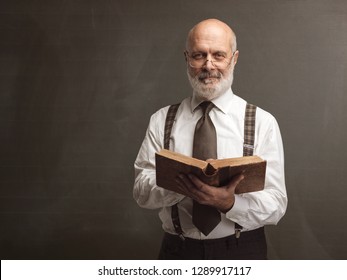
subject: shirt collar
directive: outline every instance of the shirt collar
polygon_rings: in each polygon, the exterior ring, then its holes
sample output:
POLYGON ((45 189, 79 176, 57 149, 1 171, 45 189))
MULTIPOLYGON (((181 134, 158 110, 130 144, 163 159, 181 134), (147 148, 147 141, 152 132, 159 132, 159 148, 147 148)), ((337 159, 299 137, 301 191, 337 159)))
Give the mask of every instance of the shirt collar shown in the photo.
MULTIPOLYGON (((218 108, 218 109, 224 113, 227 113, 229 107, 230 101, 234 95, 234 94, 231 88, 224 93, 220 96, 210 101, 218 108)), ((193 95, 191 99, 191 109, 192 113, 194 112, 201 102, 205 101, 198 98, 194 92, 193 95)))

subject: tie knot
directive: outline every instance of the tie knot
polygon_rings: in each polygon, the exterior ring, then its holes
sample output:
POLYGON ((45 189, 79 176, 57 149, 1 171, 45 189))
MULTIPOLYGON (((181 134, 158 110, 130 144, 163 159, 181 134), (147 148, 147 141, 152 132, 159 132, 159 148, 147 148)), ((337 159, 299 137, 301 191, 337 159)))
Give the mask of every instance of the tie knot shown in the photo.
POLYGON ((212 109, 214 106, 215 105, 211 102, 209 101, 205 101, 198 105, 200 106, 199 107, 202 109, 203 115, 209 114, 209 113, 212 109))

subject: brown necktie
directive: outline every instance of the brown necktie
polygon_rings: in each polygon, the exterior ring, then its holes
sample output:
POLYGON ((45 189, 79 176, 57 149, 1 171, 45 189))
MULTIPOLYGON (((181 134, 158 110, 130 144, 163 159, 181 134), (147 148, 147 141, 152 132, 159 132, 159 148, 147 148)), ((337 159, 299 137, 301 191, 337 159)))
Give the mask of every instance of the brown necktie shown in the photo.
MULTIPOLYGON (((217 159, 217 142, 216 131, 211 119, 209 113, 214 106, 212 102, 207 101, 200 104, 199 106, 202 110, 203 114, 201 118, 197 122, 195 130, 193 146, 193 157, 203 160, 212 159, 217 159)), ((220 212, 215 208, 210 206, 200 204, 193 199, 193 224, 206 236, 216 227, 221 220, 220 212)))

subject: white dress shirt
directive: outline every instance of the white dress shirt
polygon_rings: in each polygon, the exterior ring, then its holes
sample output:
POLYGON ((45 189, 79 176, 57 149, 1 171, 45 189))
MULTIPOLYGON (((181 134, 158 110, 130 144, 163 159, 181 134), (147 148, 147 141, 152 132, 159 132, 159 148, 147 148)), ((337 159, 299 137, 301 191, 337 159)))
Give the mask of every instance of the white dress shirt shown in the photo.
MULTIPOLYGON (((192 200, 180 194, 156 186, 155 165, 155 153, 164 148, 164 130, 165 120, 169 106, 159 110, 152 115, 147 131, 135 163, 135 182, 133 192, 134 198, 141 207, 152 209, 160 209, 159 216, 162 222, 164 231, 175 234, 171 218, 171 206, 178 203, 179 216, 184 236, 196 239, 204 239, 219 238, 234 234, 235 223, 241 224, 243 231, 253 230, 265 225, 277 224, 286 211, 287 199, 285 184, 283 147, 279 128, 274 116, 257 107, 256 118, 254 153, 267 161, 267 166, 264 191, 235 195, 235 205, 225 214, 221 213, 221 221, 215 229, 207 236, 201 233, 192 223, 192 200)), ((244 120, 246 101, 234 94, 231 89, 224 94, 213 100, 215 107, 211 110, 210 115, 216 129, 217 137, 217 154, 219 159, 243 156, 244 120)), ((192 157, 192 149, 195 125, 203 113, 197 107, 201 102, 194 95, 183 100, 177 112, 170 138, 170 150, 192 157)))

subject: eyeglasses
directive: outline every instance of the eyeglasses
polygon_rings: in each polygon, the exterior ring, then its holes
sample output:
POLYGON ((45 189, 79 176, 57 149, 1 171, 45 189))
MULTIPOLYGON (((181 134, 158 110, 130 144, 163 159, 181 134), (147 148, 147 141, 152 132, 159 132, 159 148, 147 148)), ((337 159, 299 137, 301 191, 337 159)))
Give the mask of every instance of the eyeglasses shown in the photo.
POLYGON ((201 52, 193 53, 191 56, 188 51, 185 51, 185 55, 186 55, 189 66, 193 68, 201 68, 208 62, 206 61, 210 61, 213 66, 219 69, 223 69, 229 66, 236 51, 233 52, 231 57, 229 58, 228 58, 226 53, 222 52, 217 52, 213 54, 212 55, 212 59, 208 60, 207 58, 207 54, 201 52))

